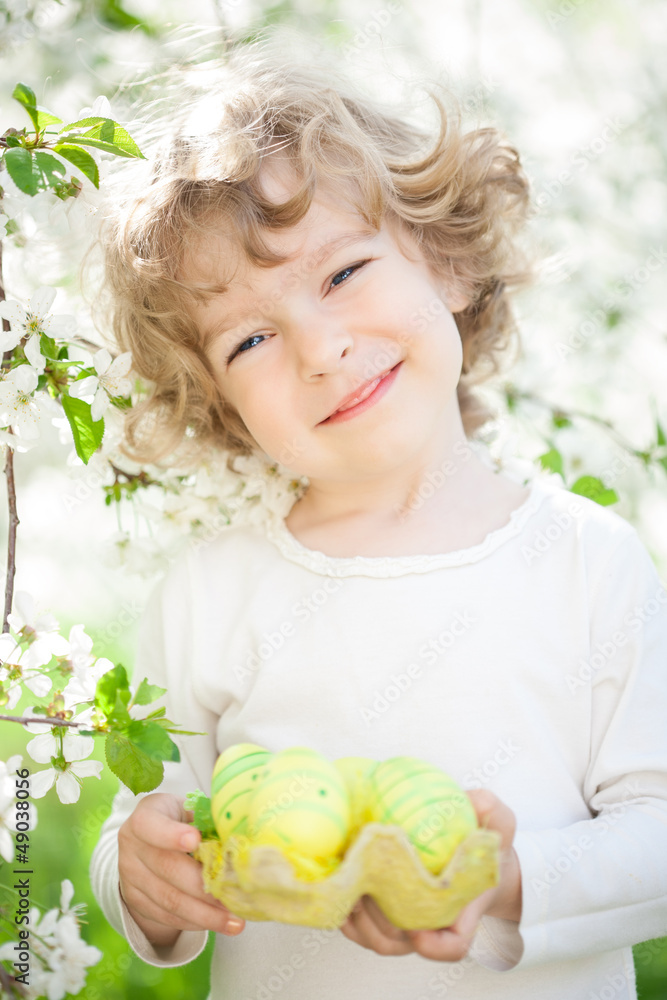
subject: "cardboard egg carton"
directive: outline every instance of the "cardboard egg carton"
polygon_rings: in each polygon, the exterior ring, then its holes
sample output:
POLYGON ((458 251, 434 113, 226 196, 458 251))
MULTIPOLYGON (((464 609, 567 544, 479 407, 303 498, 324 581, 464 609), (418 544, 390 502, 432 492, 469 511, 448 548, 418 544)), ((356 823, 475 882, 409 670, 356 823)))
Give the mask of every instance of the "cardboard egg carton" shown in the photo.
POLYGON ((218 840, 202 841, 193 856, 202 863, 205 889, 217 898, 234 914, 252 921, 274 921, 320 928, 341 927, 356 901, 365 894, 372 896, 390 921, 400 929, 431 929, 450 926, 464 907, 473 899, 499 882, 500 835, 494 831, 477 829, 460 844, 448 864, 437 876, 425 868, 405 832, 400 827, 368 822, 363 828, 333 873, 321 881, 305 881, 297 878, 293 866, 277 847, 259 845, 240 851, 236 838, 232 837, 224 843, 218 840))

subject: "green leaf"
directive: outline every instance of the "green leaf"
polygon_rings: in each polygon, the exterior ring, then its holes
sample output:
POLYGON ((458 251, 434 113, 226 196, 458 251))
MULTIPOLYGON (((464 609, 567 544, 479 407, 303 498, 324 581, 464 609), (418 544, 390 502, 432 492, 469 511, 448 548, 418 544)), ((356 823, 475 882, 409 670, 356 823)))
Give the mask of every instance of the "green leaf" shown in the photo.
POLYGON ((37 131, 39 131, 36 96, 30 87, 18 82, 11 96, 22 105, 30 117, 37 131))
POLYGON ((105 742, 105 756, 110 769, 134 794, 151 791, 158 787, 162 780, 164 772, 163 764, 136 746, 128 736, 123 733, 112 732, 107 735, 105 742))
POLYGON ((166 693, 166 689, 160 687, 156 685, 152 685, 144 678, 141 682, 133 699, 133 704, 142 705, 146 705, 151 703, 166 693))
POLYGON ((52 148, 57 153, 80 170, 93 184, 97 188, 99 188, 99 172, 97 164, 92 155, 87 152, 76 145, 68 143, 59 143, 52 148))
POLYGON ((135 793, 151 791, 159 785, 164 773, 163 760, 179 762, 180 756, 178 748, 159 724, 146 720, 132 720, 122 731, 109 733, 105 743, 105 753, 108 765, 114 774, 135 793))
POLYGON ((41 174, 29 150, 23 147, 14 147, 6 150, 4 156, 4 162, 10 177, 18 188, 24 193, 33 197, 37 192, 40 185, 41 174))
POLYGON ((127 673, 122 664, 117 664, 114 668, 101 676, 97 682, 94 701, 95 706, 105 715, 110 715, 114 710, 118 696, 126 706, 129 702, 131 695, 127 673))
POLYGON ((91 405, 83 400, 63 394, 61 398, 62 405, 72 430, 76 451, 81 460, 86 464, 101 444, 104 433, 104 419, 93 421, 91 414, 91 405))
POLYGON ((618 497, 614 490, 605 487, 599 478, 591 476, 582 476, 572 485, 568 488, 572 492, 584 496, 603 506, 607 506, 618 502, 618 497))
POLYGON ((67 143, 74 143, 84 145, 90 145, 121 156, 137 158, 144 158, 139 148, 126 129, 110 118, 85 118, 64 126, 60 134, 67 143), (80 135, 71 136, 67 134, 70 130, 80 129, 88 126, 92 126, 80 135))
POLYGON ((155 759, 180 762, 180 753, 178 748, 161 725, 157 722, 149 720, 133 720, 126 730, 128 737, 132 739, 133 743, 147 754, 155 759))
POLYGON ((552 447, 550 450, 539 457, 539 461, 544 469, 548 469, 563 476, 563 460, 561 455, 558 450, 552 447))
POLYGON ((659 422, 656 422, 657 432, 657 446, 663 446, 667 445, 667 439, 665 435, 664 431, 659 422))
POLYGON ((12 95, 24 108, 30 117, 37 132, 41 132, 47 125, 54 124, 61 124, 62 120, 46 109, 36 104, 36 96, 30 87, 24 84, 18 83, 15 88, 12 95))
POLYGON ((44 130, 48 125, 55 124, 62 124, 62 120, 43 107, 37 105, 37 127, 40 132, 44 130))
POLYGON ((162 707, 150 713, 145 717, 148 719, 158 719, 163 718, 166 714, 166 707, 162 707))
POLYGON ((58 360, 58 348, 53 337, 49 337, 46 333, 41 333, 39 340, 40 349, 45 358, 49 358, 52 362, 58 360))
POLYGON ((50 154, 42 151, 36 150, 33 154, 41 176, 40 188, 55 187, 60 184, 66 172, 66 168, 57 158, 50 154))
POLYGON ((201 833, 203 839, 220 839, 216 830, 212 816, 211 801, 199 788, 192 792, 188 793, 184 801, 184 809, 194 812, 192 823, 201 833))

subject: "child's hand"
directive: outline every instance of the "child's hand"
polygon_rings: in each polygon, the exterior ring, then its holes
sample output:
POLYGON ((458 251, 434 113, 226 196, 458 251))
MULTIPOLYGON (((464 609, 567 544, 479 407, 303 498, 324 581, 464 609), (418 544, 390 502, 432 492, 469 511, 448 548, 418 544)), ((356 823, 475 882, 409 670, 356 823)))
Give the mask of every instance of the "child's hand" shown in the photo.
POLYGON ((182 801, 170 794, 156 793, 143 798, 119 830, 119 877, 121 894, 133 918, 154 946, 170 946, 174 944, 181 930, 211 930, 219 933, 236 934, 244 928, 246 922, 232 914, 217 900, 204 890, 201 864, 188 855, 201 841, 201 833, 186 822, 193 817, 183 809, 182 801))
POLYGON ((501 865, 499 885, 484 892, 465 907, 450 927, 433 930, 403 931, 391 924, 371 897, 365 896, 359 901, 341 929, 345 936, 359 944, 382 955, 396 956, 416 952, 427 958, 443 961, 460 961, 467 954, 481 917, 486 913, 519 921, 521 913, 521 875, 517 857, 512 845, 516 827, 515 814, 494 794, 486 790, 474 790, 467 793, 474 806, 480 826, 498 831, 501 835, 501 865))

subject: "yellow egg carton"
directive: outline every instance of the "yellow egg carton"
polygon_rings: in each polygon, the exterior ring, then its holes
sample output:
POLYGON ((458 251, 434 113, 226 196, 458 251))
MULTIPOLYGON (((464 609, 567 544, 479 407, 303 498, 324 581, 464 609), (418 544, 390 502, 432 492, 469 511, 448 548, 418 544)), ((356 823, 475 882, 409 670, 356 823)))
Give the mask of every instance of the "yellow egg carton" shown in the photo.
POLYGON ((372 822, 364 825, 334 872, 320 881, 307 881, 297 878, 293 866, 278 847, 259 844, 247 850, 247 839, 231 837, 224 844, 219 840, 203 840, 193 855, 202 864, 205 889, 219 900, 234 914, 251 921, 274 921, 320 928, 340 927, 359 898, 365 894, 372 896, 390 921, 401 929, 431 929, 450 926, 468 902, 499 882, 500 835, 494 831, 477 829, 459 844, 449 862, 437 876, 425 868, 404 830, 396 826, 372 822))

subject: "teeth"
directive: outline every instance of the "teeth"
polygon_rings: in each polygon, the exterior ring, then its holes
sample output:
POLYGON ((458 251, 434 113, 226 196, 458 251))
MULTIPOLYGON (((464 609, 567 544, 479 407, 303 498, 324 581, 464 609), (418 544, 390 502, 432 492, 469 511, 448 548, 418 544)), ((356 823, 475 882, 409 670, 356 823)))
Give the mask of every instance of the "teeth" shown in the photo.
POLYGON ((366 390, 361 393, 351 401, 339 408, 338 413, 353 407, 366 398, 372 393, 381 380, 382 376, 373 381, 375 382, 370 383, 366 390))

